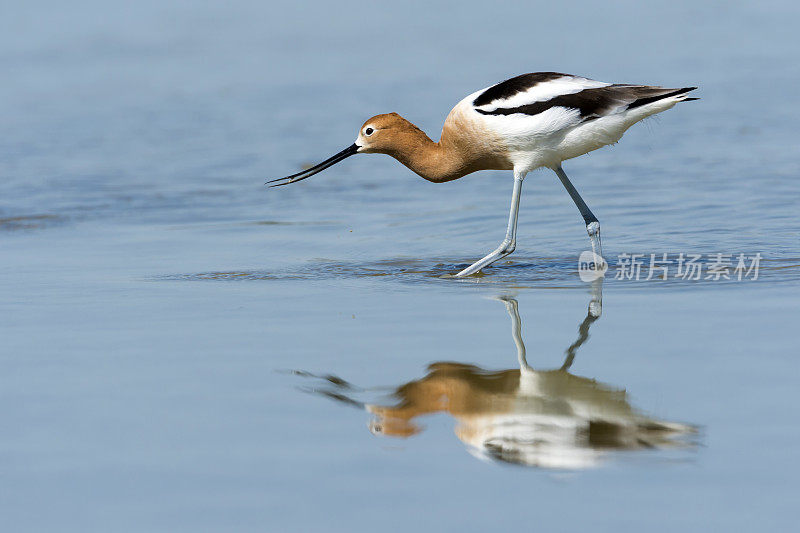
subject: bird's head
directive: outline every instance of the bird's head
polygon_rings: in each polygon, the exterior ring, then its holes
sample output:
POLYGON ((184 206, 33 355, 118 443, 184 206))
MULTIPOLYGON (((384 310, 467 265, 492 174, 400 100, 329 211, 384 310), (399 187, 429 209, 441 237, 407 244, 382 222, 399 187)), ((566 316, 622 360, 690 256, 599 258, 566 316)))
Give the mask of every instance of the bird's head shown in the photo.
POLYGON ((374 116, 365 122, 360 129, 356 142, 360 153, 380 153, 394 155, 399 151, 407 148, 410 138, 410 133, 421 132, 416 126, 396 113, 388 113, 374 116))
POLYGON ((420 136, 427 139, 424 133, 411 123, 396 113, 389 113, 374 116, 365 122, 360 128, 355 143, 326 160, 303 171, 286 177, 268 181, 272 187, 298 182, 316 174, 356 153, 382 153, 396 157, 404 151, 408 151, 420 136))

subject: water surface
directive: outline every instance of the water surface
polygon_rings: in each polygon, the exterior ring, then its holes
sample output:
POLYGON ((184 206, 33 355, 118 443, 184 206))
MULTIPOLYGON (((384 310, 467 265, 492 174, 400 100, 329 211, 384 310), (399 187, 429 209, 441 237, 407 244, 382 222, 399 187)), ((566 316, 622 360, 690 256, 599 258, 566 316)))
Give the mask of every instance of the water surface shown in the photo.
POLYGON ((266 531, 455 529, 646 530, 790 530, 797 493, 796 325, 800 316, 800 232, 797 218, 800 166, 797 159, 798 9, 793 3, 639 5, 509 5, 500 13, 475 2, 378 4, 313 2, 282 6, 243 1, 216 5, 147 1, 134 4, 33 2, 6 7, 0 34, 0 258, 0 398, 0 514, 13 531, 266 531), (578 212, 551 172, 533 172, 524 185, 517 253, 476 279, 443 279, 495 247, 503 235, 511 186, 507 172, 483 172, 442 186, 424 182, 387 157, 354 157, 300 184, 267 191, 263 180, 294 172, 350 145, 363 119, 396 110, 436 137, 448 109, 465 94, 515 74, 537 70, 565 71, 611 81, 700 86, 700 98, 632 128, 619 145, 564 164, 566 170, 603 225, 603 249, 615 269, 622 254, 700 254, 705 273, 717 254, 763 256, 758 279, 616 279, 611 270, 599 292, 577 276, 577 258, 590 245, 578 212))

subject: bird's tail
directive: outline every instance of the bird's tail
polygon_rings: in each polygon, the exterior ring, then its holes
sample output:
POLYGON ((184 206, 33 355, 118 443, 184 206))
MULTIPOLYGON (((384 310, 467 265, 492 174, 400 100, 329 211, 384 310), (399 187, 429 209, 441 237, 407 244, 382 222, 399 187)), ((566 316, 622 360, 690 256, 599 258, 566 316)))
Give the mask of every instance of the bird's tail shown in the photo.
POLYGON ((696 87, 686 87, 678 89, 672 89, 659 87, 645 86, 637 87, 637 95, 636 99, 626 106, 628 110, 663 100, 671 99, 675 102, 697 100, 700 98, 692 97, 688 97, 689 92, 698 88, 696 87))

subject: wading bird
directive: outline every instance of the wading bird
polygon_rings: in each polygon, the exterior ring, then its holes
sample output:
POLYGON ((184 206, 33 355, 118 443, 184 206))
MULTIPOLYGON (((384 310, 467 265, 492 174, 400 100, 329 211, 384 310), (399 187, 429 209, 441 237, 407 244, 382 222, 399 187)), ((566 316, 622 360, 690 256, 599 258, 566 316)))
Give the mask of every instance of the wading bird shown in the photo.
POLYGON ((513 252, 516 246, 516 232, 522 183, 527 173, 542 166, 552 169, 557 175, 581 213, 595 253, 602 255, 599 222, 570 181, 561 166, 562 162, 618 141, 626 130, 642 119, 670 108, 680 101, 695 100, 687 94, 697 87, 673 88, 626 84, 612 84, 556 72, 537 72, 518 76, 469 95, 452 109, 445 121, 439 143, 435 142, 413 124, 396 113, 376 115, 364 123, 354 144, 319 164, 295 174, 267 182, 279 186, 304 180, 356 153, 380 153, 390 155, 424 179, 437 183, 451 181, 480 170, 513 170, 514 181, 509 219, 505 238, 495 250, 458 273, 456 277, 468 276, 513 252))

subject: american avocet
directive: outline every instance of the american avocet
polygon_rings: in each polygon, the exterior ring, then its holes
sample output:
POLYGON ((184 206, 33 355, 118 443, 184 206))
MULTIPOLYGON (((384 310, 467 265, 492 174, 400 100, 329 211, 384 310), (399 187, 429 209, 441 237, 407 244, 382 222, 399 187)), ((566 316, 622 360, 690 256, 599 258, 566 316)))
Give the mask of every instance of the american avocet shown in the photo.
POLYGON ((599 222, 570 181, 561 166, 562 161, 573 158, 618 141, 626 130, 640 120, 670 108, 680 101, 693 100, 687 93, 696 87, 674 89, 655 86, 605 83, 578 76, 552 72, 540 72, 521 75, 471 94, 459 102, 451 111, 445 121, 439 143, 434 142, 416 126, 396 113, 376 115, 362 125, 355 143, 323 162, 296 174, 270 181, 273 187, 301 181, 357 153, 382 153, 392 156, 424 179, 434 182, 447 182, 480 170, 513 170, 514 182, 509 220, 505 238, 498 248, 468 267, 457 273, 457 277, 467 276, 512 253, 516 246, 516 231, 522 183, 527 173, 541 167, 552 168, 582 214, 594 253, 602 255, 599 222))

